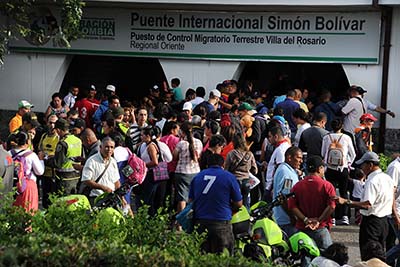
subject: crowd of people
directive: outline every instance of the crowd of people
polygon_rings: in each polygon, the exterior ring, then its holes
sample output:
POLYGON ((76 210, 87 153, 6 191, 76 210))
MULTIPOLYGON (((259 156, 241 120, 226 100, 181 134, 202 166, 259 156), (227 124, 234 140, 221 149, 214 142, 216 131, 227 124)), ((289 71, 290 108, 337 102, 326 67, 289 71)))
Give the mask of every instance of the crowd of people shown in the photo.
MULTIPOLYGON (((225 248, 233 250, 233 235, 230 223, 232 211, 244 205, 247 209, 260 200, 270 201, 282 193, 294 192, 296 196, 274 211, 274 217, 279 226, 289 235, 301 230, 314 239, 320 249, 329 255, 332 243, 329 230, 336 224, 349 225, 350 207, 357 208, 355 221, 360 227, 360 248, 362 260, 367 261, 371 255, 367 249, 373 241, 384 250, 390 225, 398 237, 400 196, 397 192, 400 169, 400 158, 396 158, 389 167, 387 175, 379 168, 379 156, 373 152, 373 123, 378 120, 369 110, 395 117, 394 113, 373 104, 364 98, 365 90, 359 86, 351 86, 348 90, 348 97, 336 103, 331 101, 332 95, 327 89, 317 92, 288 87, 285 95, 274 97, 255 89, 251 81, 240 87, 235 80, 223 81, 207 94, 204 87, 182 91, 178 77, 171 80, 171 88, 154 86, 144 98, 132 102, 120 99, 115 86, 109 85, 99 93, 94 85, 87 88, 71 87, 66 97, 57 92, 53 94, 41 124, 32 109, 33 105, 25 100, 19 101, 17 114, 9 122, 10 133, 4 145, 12 157, 25 154, 27 173, 30 181, 25 191, 18 195, 15 204, 32 213, 39 209, 39 197, 44 209, 50 205, 49 194, 65 195, 77 193, 81 184, 89 186, 91 200, 104 192, 112 192, 124 182, 125 177, 121 170, 132 153, 136 153, 145 163, 149 170, 143 183, 125 197, 126 205, 135 209, 144 204, 148 205, 150 215, 154 215, 160 207, 180 213, 189 202, 193 202, 195 219, 200 231, 208 230, 208 238, 202 249, 211 252, 220 252, 225 248), (161 178, 156 174, 162 165, 167 167, 168 177, 161 178)), ((392 244, 392 249, 382 259, 394 266, 400 251, 399 245, 392 244)))

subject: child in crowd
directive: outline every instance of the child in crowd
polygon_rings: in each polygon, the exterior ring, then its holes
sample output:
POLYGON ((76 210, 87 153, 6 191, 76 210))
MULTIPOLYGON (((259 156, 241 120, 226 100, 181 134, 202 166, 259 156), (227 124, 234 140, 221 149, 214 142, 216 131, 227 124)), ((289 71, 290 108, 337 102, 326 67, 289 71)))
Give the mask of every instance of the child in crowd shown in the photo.
MULTIPOLYGON (((349 182, 353 184, 353 189, 351 199, 355 201, 360 201, 363 189, 364 189, 365 179, 366 178, 365 174, 361 169, 357 168, 356 168, 354 172, 355 179, 349 178, 349 182)), ((358 208, 356 208, 355 211, 355 223, 360 226, 361 220, 361 216, 360 212, 358 208)))

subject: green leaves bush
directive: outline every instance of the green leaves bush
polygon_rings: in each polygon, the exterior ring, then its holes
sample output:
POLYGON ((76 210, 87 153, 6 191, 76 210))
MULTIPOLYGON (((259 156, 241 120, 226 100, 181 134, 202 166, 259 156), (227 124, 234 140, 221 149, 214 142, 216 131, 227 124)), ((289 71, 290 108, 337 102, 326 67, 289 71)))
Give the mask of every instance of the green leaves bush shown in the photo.
POLYGON ((11 207, 12 197, 7 196, 2 199, 0 209, 0 266, 144 266, 211 266, 262 266, 251 262, 239 255, 232 257, 227 254, 217 255, 200 253, 200 244, 204 237, 195 233, 190 235, 181 232, 177 232, 171 227, 169 214, 160 214, 155 217, 149 217, 146 208, 142 209, 132 218, 125 218, 124 223, 109 223, 105 225, 100 223, 95 214, 88 214, 85 210, 69 211, 65 206, 51 206, 46 213, 42 212, 32 216, 26 213, 22 209, 11 207))

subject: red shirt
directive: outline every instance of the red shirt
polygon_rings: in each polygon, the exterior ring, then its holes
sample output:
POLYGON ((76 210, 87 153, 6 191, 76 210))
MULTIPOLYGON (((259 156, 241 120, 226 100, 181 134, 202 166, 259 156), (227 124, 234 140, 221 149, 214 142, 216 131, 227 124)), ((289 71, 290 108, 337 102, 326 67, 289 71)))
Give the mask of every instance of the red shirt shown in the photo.
POLYGON ((79 113, 79 117, 83 119, 85 121, 86 125, 86 127, 93 129, 93 125, 92 120, 93 115, 97 109, 99 105, 93 102, 92 102, 85 98, 83 98, 75 103, 74 108, 76 108, 77 109, 79 113))
MULTIPOLYGON (((330 207, 335 208, 336 204, 334 199, 332 198, 336 196, 335 187, 329 182, 325 180, 318 176, 308 176, 294 185, 291 191, 295 193, 294 197, 288 200, 288 209, 298 208, 306 217, 311 218, 318 218, 323 212, 327 206, 332 206, 330 207)), ((319 229, 327 226, 331 226, 331 217, 320 222, 319 229)), ((305 229, 305 225, 303 221, 297 220, 295 227, 300 230, 305 229)))
POLYGON ((233 142, 231 142, 227 144, 222 150, 221 155, 224 159, 225 161, 227 156, 227 155, 230 151, 234 150, 234 147, 233 142))

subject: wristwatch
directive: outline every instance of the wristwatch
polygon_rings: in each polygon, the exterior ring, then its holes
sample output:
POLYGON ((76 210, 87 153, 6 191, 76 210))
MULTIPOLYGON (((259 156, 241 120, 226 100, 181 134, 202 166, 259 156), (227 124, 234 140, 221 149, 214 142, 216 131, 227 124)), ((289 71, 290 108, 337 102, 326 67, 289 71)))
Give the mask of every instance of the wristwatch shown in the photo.
POLYGON ((304 224, 308 224, 308 217, 305 217, 303 220, 304 224))
POLYGON ((348 199, 347 198, 346 203, 347 205, 351 205, 352 204, 352 200, 348 199))

